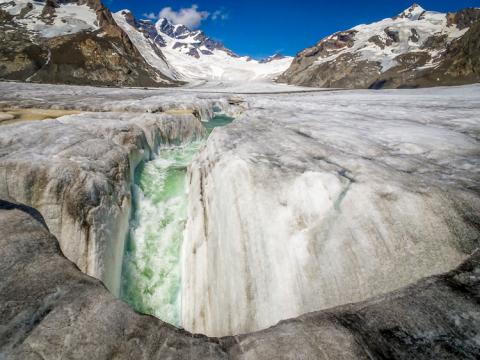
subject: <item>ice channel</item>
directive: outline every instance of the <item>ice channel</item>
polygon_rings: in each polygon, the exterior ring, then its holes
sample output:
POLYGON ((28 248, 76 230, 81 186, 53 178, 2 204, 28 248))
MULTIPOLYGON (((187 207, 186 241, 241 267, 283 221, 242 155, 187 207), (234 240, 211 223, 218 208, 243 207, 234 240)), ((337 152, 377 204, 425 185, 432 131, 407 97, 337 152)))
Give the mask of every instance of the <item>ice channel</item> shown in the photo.
MULTIPOLYGON (((139 166, 136 170, 133 192, 133 214, 130 226, 130 232, 126 244, 123 260, 121 298, 130 304, 137 311, 155 316, 173 325, 181 326, 181 278, 180 257, 187 214, 186 176, 187 168, 194 156, 205 143, 205 138, 180 145, 160 148, 154 159, 139 166)), ((204 125, 209 135, 215 127, 228 125, 234 119, 224 115, 217 115, 204 125)))

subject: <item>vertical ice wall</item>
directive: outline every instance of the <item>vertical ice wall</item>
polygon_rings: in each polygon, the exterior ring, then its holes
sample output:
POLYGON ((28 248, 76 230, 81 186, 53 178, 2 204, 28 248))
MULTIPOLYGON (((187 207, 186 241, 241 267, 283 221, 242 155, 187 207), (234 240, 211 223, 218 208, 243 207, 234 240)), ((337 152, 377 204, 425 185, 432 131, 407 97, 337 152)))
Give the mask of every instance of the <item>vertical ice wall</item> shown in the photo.
POLYGON ((473 167, 465 165, 465 174, 446 175, 436 162, 447 164, 461 157, 465 163, 475 161, 471 154, 478 153, 478 144, 463 134, 410 122, 378 120, 361 121, 350 115, 342 119, 325 116, 319 122, 315 116, 302 118, 259 112, 237 119, 233 126, 213 134, 205 148, 192 164, 189 176, 189 212, 183 258, 183 280, 182 313, 184 327, 189 331, 215 336, 238 334, 265 328, 278 322, 304 313, 364 299, 393 290, 426 276, 447 271, 460 263, 478 245, 479 231, 469 218, 480 211, 479 197, 457 186, 450 186, 455 181, 463 181, 473 167), (402 156, 396 155, 400 143, 406 144, 402 156), (427 151, 440 148, 438 153, 427 151), (422 175, 436 173, 434 177, 422 175))

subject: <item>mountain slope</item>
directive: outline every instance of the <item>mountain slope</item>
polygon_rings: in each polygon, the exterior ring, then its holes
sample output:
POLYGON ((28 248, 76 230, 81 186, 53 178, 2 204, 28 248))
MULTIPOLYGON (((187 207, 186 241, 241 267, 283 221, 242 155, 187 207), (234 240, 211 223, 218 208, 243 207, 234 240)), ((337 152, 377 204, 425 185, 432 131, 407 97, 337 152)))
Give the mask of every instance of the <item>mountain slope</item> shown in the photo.
POLYGON ((271 79, 277 77, 286 70, 292 61, 291 57, 276 57, 266 62, 260 62, 247 57, 240 57, 227 48, 223 44, 208 37, 201 30, 192 30, 182 25, 175 25, 163 18, 153 24, 147 20, 136 20, 129 10, 123 10, 113 14, 116 22, 128 35, 131 40, 151 65, 168 72, 170 76, 182 80, 214 80, 237 81, 271 79), (159 53, 163 53, 170 66, 167 71, 160 62, 159 67, 159 53))
POLYGON ((127 86, 158 86, 175 85, 177 82, 146 62, 120 27, 117 26, 110 13, 99 0, 50 0, 33 2, 26 0, 0 0, 0 40, 3 44, 0 48, 0 78, 4 79, 37 82, 127 86))
POLYGON ((336 33, 323 39, 314 46, 304 50, 297 55, 289 69, 280 77, 279 81, 297 85, 327 87, 352 88, 391 88, 462 84, 480 81, 480 67, 478 63, 478 46, 480 9, 466 9, 454 14, 446 14, 427 11, 415 4, 397 16, 367 25, 360 25, 349 30, 336 33))

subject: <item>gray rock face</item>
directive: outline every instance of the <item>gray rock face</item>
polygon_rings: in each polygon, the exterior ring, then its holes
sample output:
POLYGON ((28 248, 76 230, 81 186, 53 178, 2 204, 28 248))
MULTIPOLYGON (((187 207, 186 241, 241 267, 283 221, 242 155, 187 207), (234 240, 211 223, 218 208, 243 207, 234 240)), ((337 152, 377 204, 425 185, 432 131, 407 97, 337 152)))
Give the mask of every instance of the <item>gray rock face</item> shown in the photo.
POLYGON ((110 13, 99 0, 61 1, 47 1, 44 5, 39 2, 32 3, 22 0, 18 0, 0 4, 0 40, 2 44, 0 48, 0 79, 50 83, 60 83, 120 86, 171 86, 179 84, 151 66, 146 62, 121 28, 117 26, 110 13), (69 13, 74 5, 80 9, 75 12, 69 13))
POLYGON ((360 25, 348 31, 336 33, 323 39, 314 46, 299 53, 288 70, 279 78, 280 82, 299 85, 332 88, 409 88, 445 85, 458 85, 480 82, 476 51, 479 29, 480 9, 466 9, 456 13, 442 14, 424 11, 420 6, 414 5, 398 16, 367 25, 360 25))
POLYGON ((179 330, 152 317, 136 314, 125 304, 113 298, 100 282, 83 274, 63 256, 56 240, 49 232, 40 214, 32 208, 0 200, 0 272, 0 357, 11 360, 40 359, 192 359, 378 359, 477 359, 480 355, 478 309, 478 299, 480 291, 480 257, 476 253, 458 269, 447 274, 423 280, 409 287, 371 301, 305 315, 296 319, 288 320, 261 332, 219 339, 195 335, 179 330))

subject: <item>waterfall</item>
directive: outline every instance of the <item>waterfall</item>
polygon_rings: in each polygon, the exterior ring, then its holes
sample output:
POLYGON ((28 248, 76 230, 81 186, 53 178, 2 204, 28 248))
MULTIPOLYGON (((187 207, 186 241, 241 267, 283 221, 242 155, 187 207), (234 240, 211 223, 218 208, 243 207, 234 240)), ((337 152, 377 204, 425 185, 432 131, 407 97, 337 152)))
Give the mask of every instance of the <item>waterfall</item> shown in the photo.
MULTIPOLYGON (((137 311, 155 316, 173 325, 181 326, 180 298, 181 294, 181 250, 187 214, 186 171, 194 156, 205 142, 205 140, 198 140, 177 146, 161 147, 154 159, 137 167, 133 192, 133 216, 131 220, 129 237, 126 243, 123 264, 121 298, 128 302, 137 311)), ((214 127, 229 124, 234 119, 224 116, 217 116, 205 125, 209 134, 214 127)))

